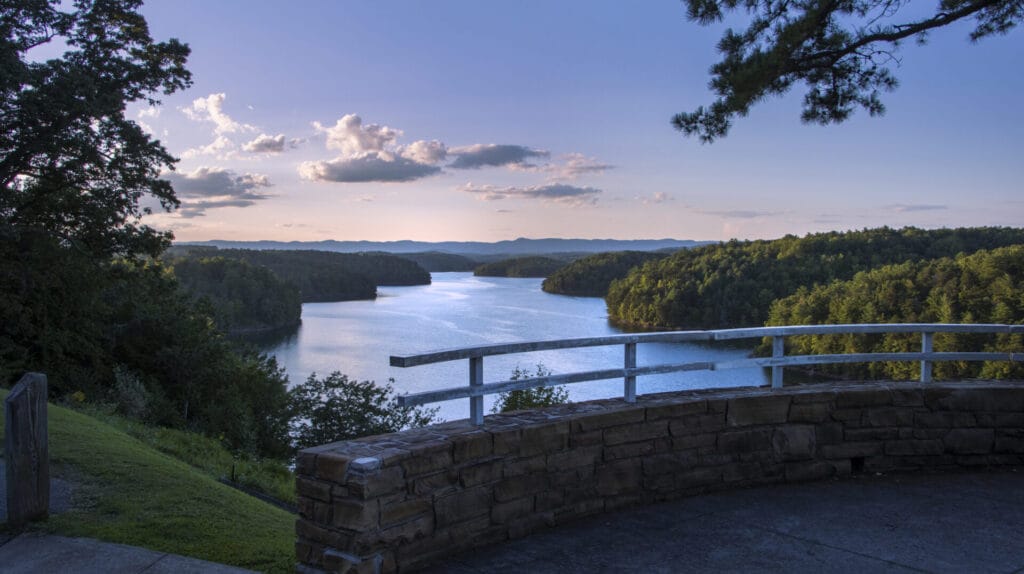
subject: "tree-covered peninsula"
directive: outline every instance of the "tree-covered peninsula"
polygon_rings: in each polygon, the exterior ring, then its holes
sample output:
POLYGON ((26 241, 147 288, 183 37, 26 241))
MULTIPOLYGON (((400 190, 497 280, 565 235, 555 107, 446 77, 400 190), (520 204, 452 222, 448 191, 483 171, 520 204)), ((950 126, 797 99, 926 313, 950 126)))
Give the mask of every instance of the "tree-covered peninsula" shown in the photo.
MULTIPOLYGON (((1021 324, 1024 316, 1024 244, 926 261, 909 261, 858 273, 850 280, 799 288, 795 293, 773 303, 768 319, 768 325, 923 322, 1021 324)), ((815 354, 881 352, 906 352, 920 350, 921 340, 918 334, 887 334, 883 335, 831 335, 787 337, 787 354, 815 354)), ((1018 352, 1024 347, 1024 335, 986 335, 939 333, 934 336, 934 351, 964 350, 1018 352)), ((942 361, 934 363, 934 377, 942 379, 1023 377, 1024 369, 1019 363, 942 361)), ((914 379, 919 375, 919 365, 910 361, 824 367, 820 369, 860 378, 914 379)))
POLYGON ((474 270, 474 276, 481 276, 525 278, 542 278, 550 275, 564 266, 564 262, 549 257, 537 256, 529 256, 502 260, 477 266, 474 270))
POLYGON ((667 252, 618 251, 594 254, 579 259, 559 269, 544 280, 542 288, 545 292, 557 294, 596 297, 603 297, 607 295, 610 284, 614 280, 623 278, 635 267, 647 262, 662 259, 668 256, 667 252))
POLYGON ((884 227, 859 231, 810 234, 802 238, 790 235, 776 240, 733 241, 679 251, 664 259, 647 263, 631 271, 627 277, 612 283, 606 300, 611 319, 619 324, 640 328, 726 328, 764 325, 772 302, 795 292, 800 288, 849 279, 859 272, 890 264, 927 260, 1024 243, 1024 229, 991 227, 925 230, 915 228, 893 229, 884 227))

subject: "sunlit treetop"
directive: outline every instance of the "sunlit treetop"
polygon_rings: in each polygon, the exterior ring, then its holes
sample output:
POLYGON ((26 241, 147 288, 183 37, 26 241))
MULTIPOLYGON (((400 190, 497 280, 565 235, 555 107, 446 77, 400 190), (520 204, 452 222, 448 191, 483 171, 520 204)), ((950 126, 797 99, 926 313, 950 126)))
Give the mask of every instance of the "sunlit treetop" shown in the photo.
POLYGON ((909 17, 910 0, 685 0, 689 18, 703 26, 722 21, 729 12, 746 12, 750 19, 746 30, 727 29, 718 45, 723 59, 712 66, 710 87, 718 97, 711 105, 675 115, 671 123, 688 136, 698 136, 705 144, 727 135, 735 116, 745 116, 752 106, 768 96, 785 94, 796 83, 803 82, 807 87, 803 102, 802 121, 809 123, 827 124, 844 122, 859 106, 875 117, 886 111, 879 94, 896 88, 897 80, 889 68, 898 62, 899 43, 910 38, 923 43, 929 31, 963 20, 973 20, 974 27, 969 36, 971 41, 1010 31, 1024 16, 1024 0, 940 0, 933 12, 922 18, 909 17))

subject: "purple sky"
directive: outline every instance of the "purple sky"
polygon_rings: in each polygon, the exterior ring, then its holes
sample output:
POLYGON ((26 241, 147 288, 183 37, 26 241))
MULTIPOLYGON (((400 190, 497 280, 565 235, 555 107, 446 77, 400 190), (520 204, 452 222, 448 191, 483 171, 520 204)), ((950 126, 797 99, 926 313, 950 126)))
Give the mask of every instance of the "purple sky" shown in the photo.
POLYGON ((936 30, 926 46, 904 45, 897 92, 883 96, 889 112, 879 119, 860 113, 844 125, 823 127, 799 123, 801 91, 764 102, 736 123, 729 137, 710 146, 683 137, 670 126, 671 115, 712 101, 706 83, 722 27, 702 28, 685 20, 685 8, 678 0, 612 1, 314 1, 295 3, 237 1, 151 0, 143 9, 156 39, 176 37, 190 44, 194 87, 164 99, 162 108, 131 110, 181 161, 172 179, 184 206, 176 213, 153 216, 150 223, 174 230, 178 239, 371 240, 497 240, 526 237, 729 239, 775 237, 790 233, 887 226, 1019 225, 1024 218, 1024 105, 1024 36, 1020 31, 970 44, 967 24, 936 30))

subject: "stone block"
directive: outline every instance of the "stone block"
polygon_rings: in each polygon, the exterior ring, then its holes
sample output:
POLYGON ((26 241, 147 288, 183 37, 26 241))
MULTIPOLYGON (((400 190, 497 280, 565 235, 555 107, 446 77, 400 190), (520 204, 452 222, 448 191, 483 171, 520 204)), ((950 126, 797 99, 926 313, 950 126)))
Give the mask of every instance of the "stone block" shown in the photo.
POLYGON ((330 453, 321 453, 315 457, 315 463, 316 467, 315 476, 318 479, 337 483, 341 484, 345 482, 348 466, 351 458, 330 453))
POLYGON ((301 476, 296 477, 296 494, 300 497, 306 497, 325 502, 331 501, 331 491, 332 485, 329 483, 301 476))
POLYGON ((828 459, 840 459, 863 458, 882 454, 884 449, 882 442, 850 442, 838 444, 821 446, 819 450, 820 454, 828 459))
POLYGON ((534 499, 531 495, 520 499, 505 502, 501 502, 494 504, 491 510, 491 522, 497 524, 507 524, 513 520, 531 514, 534 508, 534 499))
MULTIPOLYGON (((900 437, 903 438, 926 439, 943 439, 949 431, 948 429, 934 428, 927 428, 923 429, 915 428, 913 429, 905 429, 910 431, 909 437, 900 437)), ((901 434, 903 430, 905 430, 901 428, 901 434)))
POLYGON ((433 515, 433 507, 430 500, 425 498, 415 498, 381 505, 380 523, 382 528, 385 528, 411 520, 419 516, 427 514, 433 515))
POLYGON ((886 407, 884 408, 870 408, 865 410, 864 418, 867 425, 873 427, 905 427, 912 426, 914 421, 914 410, 909 407, 886 407))
POLYGON ((939 411, 933 412, 920 412, 915 414, 914 425, 918 427, 935 428, 973 427, 976 426, 975 414, 967 412, 939 411))
POLYGON ((900 439, 900 429, 888 427, 886 428, 856 428, 846 429, 843 433, 844 440, 850 442, 858 442, 900 439))
POLYGON ((530 474, 545 471, 547 464, 547 456, 543 454, 539 454, 526 458, 521 458, 506 460, 503 467, 503 476, 507 477, 518 476, 524 474, 530 474))
POLYGON ((817 445, 836 444, 844 441, 844 424, 837 422, 830 422, 816 425, 815 429, 816 441, 817 445))
POLYGON ((574 449, 563 452, 548 455, 546 468, 550 472, 555 473, 582 466, 592 465, 601 458, 602 451, 602 447, 598 445, 574 449))
POLYGON ((771 447, 771 429, 755 429, 751 430, 740 430, 723 432, 719 435, 718 442, 718 451, 722 453, 746 453, 758 451, 768 451, 771 447))
POLYGON ((894 456, 917 455, 939 455, 943 453, 945 449, 942 440, 921 440, 910 439, 906 440, 885 441, 884 445, 884 451, 886 455, 894 456))
POLYGON ((657 451, 654 441, 644 441, 646 442, 628 443, 604 448, 603 453, 603 460, 608 461, 633 458, 641 458, 649 455, 657 451))
POLYGON ((790 407, 788 418, 789 423, 821 423, 830 419, 831 405, 825 402, 803 403, 798 403, 794 402, 790 407))
POLYGON ((697 487, 704 487, 722 483, 723 467, 706 467, 704 468, 696 468, 686 471, 680 473, 675 477, 675 481, 678 487, 684 489, 689 489, 697 487))
POLYGON ((495 455, 505 456, 510 455, 518 455, 521 436, 521 430, 517 427, 510 427, 491 431, 492 439, 493 451, 495 455))
POLYGON ((946 435, 943 440, 947 452, 955 454, 987 454, 992 452, 996 432, 992 429, 952 429, 946 435))
POLYGON ((698 449, 704 447, 712 447, 716 445, 718 440, 718 433, 705 433, 701 434, 690 434, 671 438, 671 445, 674 450, 683 450, 698 449))
POLYGON ((784 461, 811 459, 816 451, 816 433, 814 427, 809 425, 783 425, 775 428, 772 437, 772 448, 775 454, 784 461))
POLYGON ((642 504, 646 501, 644 495, 635 494, 630 495, 625 495, 608 497, 604 501, 604 511, 609 512, 634 507, 642 504))
POLYGON ((986 388, 984 389, 956 389, 946 397, 938 401, 939 408, 943 410, 979 412, 1024 412, 1024 389, 1012 388, 986 388))
POLYGON ((675 452, 656 455, 643 459, 641 463, 643 474, 647 476, 655 476, 665 474, 672 474, 695 467, 699 461, 698 457, 692 454, 684 452, 675 452))
POLYGON ((892 395, 892 402, 894 406, 919 407, 925 405, 924 395, 921 388, 895 388, 890 391, 892 395))
POLYGON ((493 454, 493 436, 488 432, 481 431, 456 435, 451 438, 454 462, 458 464, 482 458, 493 454))
POLYGON ((543 529, 556 525, 553 512, 545 512, 547 513, 535 514, 511 521, 508 525, 508 537, 511 539, 518 539, 543 529))
POLYGON ((550 489, 537 493, 534 498, 534 503, 536 511, 543 512, 557 509, 561 507, 565 504, 566 497, 563 491, 554 489, 550 489))
POLYGON ((536 474, 520 475, 504 479, 494 485, 494 499, 499 502, 504 502, 530 496, 545 489, 548 485, 548 477, 545 472, 536 474))
POLYGON ((794 405, 799 404, 824 403, 833 403, 837 394, 836 391, 826 390, 818 390, 794 389, 792 396, 792 401, 794 405))
POLYGON ((885 405, 891 405, 893 401, 892 394, 888 388, 867 387, 863 390, 859 390, 850 389, 843 392, 837 393, 835 401, 837 410, 856 409, 885 405))
POLYGON ((364 531, 379 526, 379 504, 377 500, 350 500, 335 500, 332 505, 332 526, 357 531, 364 531))
POLYGON ((799 482, 825 479, 836 475, 836 468, 830 463, 825 461, 799 461, 785 464, 785 478, 787 482, 799 482))
POLYGON ((504 464, 501 460, 491 460, 491 461, 479 463, 464 467, 459 470, 459 480, 462 486, 469 487, 496 481, 501 478, 504 464))
POLYGON ((832 420, 842 422, 849 426, 860 426, 860 422, 863 416, 863 409, 858 407, 859 408, 846 408, 833 410, 830 414, 832 420))
POLYGON ((1024 413, 976 413, 975 417, 978 426, 1000 428, 1024 428, 1024 413))
POLYGON ((645 417, 645 410, 638 406, 632 405, 628 407, 621 407, 615 410, 591 414, 580 417, 574 421, 573 428, 574 432, 586 432, 623 425, 638 423, 644 421, 645 417))
POLYGON ((426 448, 417 448, 413 455, 402 461, 401 466, 406 475, 410 478, 444 469, 452 465, 452 445, 447 443, 433 444, 426 448))
POLYGON ((725 483, 746 483, 754 480, 762 476, 762 465, 757 462, 739 462, 727 465, 722 468, 722 478, 725 483))
POLYGON ((692 434, 697 434, 716 431, 726 427, 726 418, 725 413, 712 413, 705 415, 690 415, 677 419, 671 420, 669 426, 670 435, 674 437, 692 434))
POLYGON ((446 469, 439 472, 418 477, 410 481, 409 489, 411 494, 419 496, 431 494, 438 495, 442 495, 446 493, 455 491, 458 486, 458 474, 455 469, 446 469))
POLYGON ((489 515, 492 498, 491 491, 484 487, 476 487, 460 491, 435 499, 434 506, 436 522, 437 527, 445 527, 475 517, 489 515))
POLYGON ((399 544, 405 544, 411 541, 425 538, 433 534, 435 528, 434 517, 434 513, 430 513, 413 515, 407 520, 395 524, 380 531, 380 535, 381 543, 387 547, 394 547, 399 544))
POLYGON ((994 447, 993 449, 995 453, 1011 453, 1020 454, 1024 453, 1024 438, 1011 436, 997 436, 994 441, 994 447))
POLYGON ((583 446, 589 446, 599 444, 603 444, 603 430, 599 429, 583 432, 572 432, 569 439, 570 448, 575 448, 583 446))
POLYGON ((569 431, 570 427, 567 421, 553 423, 549 423, 523 429, 520 437, 519 450, 520 456, 531 456, 539 454, 548 454, 566 449, 568 445, 569 431))
POLYGON ((666 419, 680 418, 688 415, 703 414, 707 412, 707 403, 704 399, 684 402, 672 403, 647 407, 646 412, 646 421, 656 421, 666 419))
POLYGON ((609 428, 604 431, 604 444, 610 446, 627 443, 637 442, 659 438, 668 436, 668 421, 655 421, 653 422, 643 422, 609 428))
POLYGON ((365 500, 406 490, 406 482, 401 467, 385 467, 371 473, 361 474, 349 473, 346 485, 352 495, 365 500))
POLYGON ((611 496, 636 492, 640 488, 642 473, 641 461, 636 460, 624 460, 610 463, 602 466, 596 470, 596 477, 597 481, 596 488, 597 493, 602 496, 611 496))
POLYGON ((728 401, 727 410, 727 425, 732 426, 743 426, 773 424, 781 424, 787 421, 791 399, 790 395, 766 395, 733 399, 728 401))

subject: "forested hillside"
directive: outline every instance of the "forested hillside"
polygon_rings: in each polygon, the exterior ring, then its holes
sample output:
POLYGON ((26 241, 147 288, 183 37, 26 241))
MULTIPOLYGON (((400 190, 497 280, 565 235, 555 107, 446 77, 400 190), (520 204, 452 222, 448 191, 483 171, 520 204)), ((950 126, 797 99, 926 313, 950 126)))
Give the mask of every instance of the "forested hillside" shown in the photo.
POLYGON ((474 269, 474 275, 483 276, 525 278, 530 277, 546 277, 563 267, 565 263, 548 257, 536 256, 529 256, 502 260, 481 265, 474 269))
MULTIPOLYGON (((895 264, 856 274, 851 280, 805 288, 772 304, 768 325, 919 322, 1024 324, 1024 244, 1009 247, 949 258, 895 264)), ((787 337, 787 354, 914 351, 920 349, 920 336, 916 334, 787 337)), ((1020 335, 940 334, 934 337, 934 350, 1024 351, 1024 338, 1020 335)), ((981 377, 985 378, 1024 377, 1024 366, 1002 363, 936 362, 933 371, 937 378, 981 377)), ((837 366, 829 369, 853 376, 913 379, 919 375, 919 364, 906 362, 837 366)))
POLYGON ((612 280, 624 278, 633 268, 646 262, 665 258, 669 253, 662 252, 618 251, 595 254, 581 258, 558 270, 545 279, 542 285, 543 290, 550 293, 581 296, 604 297, 607 293, 612 280))
POLYGON ((858 272, 890 264, 931 259, 1024 243, 1024 229, 987 227, 931 230, 880 228, 860 231, 811 234, 802 238, 790 235, 776 240, 736 241, 679 251, 665 259, 649 262, 631 272, 624 279, 613 282, 606 299, 611 319, 620 324, 638 327, 674 328, 725 328, 762 325, 774 300, 795 292, 800 288, 851 278, 858 272))
POLYGON ((339 253, 319 251, 289 251, 224 249, 214 251, 220 257, 243 260, 269 269, 282 279, 298 287, 303 302, 316 302, 373 299, 376 295, 376 287, 384 285, 424 285, 430 283, 430 274, 413 262, 390 254, 380 253, 339 253))
POLYGON ((481 263, 464 255, 431 251, 429 252, 407 253, 396 254, 398 257, 412 261, 424 269, 429 272, 463 272, 472 271, 481 263))
POLYGON ((301 303, 299 290, 294 285, 279 278, 269 269, 251 264, 243 260, 235 260, 222 257, 189 257, 170 261, 174 274, 183 288, 195 297, 207 299, 218 327, 228 333, 240 333, 276 329, 299 324, 301 316, 301 303))

